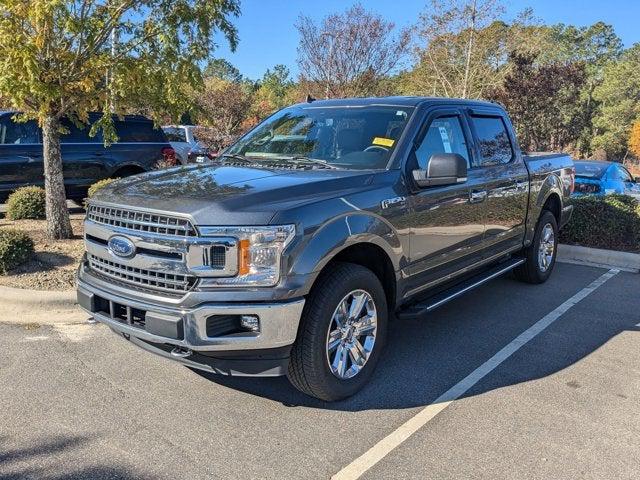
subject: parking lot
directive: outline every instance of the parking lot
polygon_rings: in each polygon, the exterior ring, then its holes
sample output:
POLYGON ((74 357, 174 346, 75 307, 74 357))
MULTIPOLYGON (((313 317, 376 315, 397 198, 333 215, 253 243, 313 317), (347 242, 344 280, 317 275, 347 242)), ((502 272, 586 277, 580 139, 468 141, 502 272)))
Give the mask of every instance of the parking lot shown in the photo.
POLYGON ((232 379, 199 373, 136 348, 101 325, 0 325, 0 478, 92 479, 191 478, 337 478, 520 478, 640 478, 640 304, 639 275, 559 263, 549 282, 538 286, 522 284, 507 276, 491 282, 420 320, 393 323, 387 348, 372 382, 358 396, 332 405, 308 398, 293 389, 285 379, 232 379))

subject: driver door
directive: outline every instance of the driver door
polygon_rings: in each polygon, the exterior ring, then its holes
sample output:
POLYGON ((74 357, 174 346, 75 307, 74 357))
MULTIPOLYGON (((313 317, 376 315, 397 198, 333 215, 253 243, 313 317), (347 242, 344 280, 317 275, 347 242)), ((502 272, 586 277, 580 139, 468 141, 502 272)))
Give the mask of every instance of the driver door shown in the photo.
POLYGON ((478 262, 480 258, 485 227, 485 207, 486 179, 474 165, 470 140, 472 138, 464 116, 458 109, 437 110, 429 116, 414 143, 415 147, 409 161, 409 175, 412 168, 426 169, 429 160, 434 153, 458 153, 467 160, 468 173, 466 182, 452 185, 421 188, 410 195, 410 287, 408 295, 412 295, 434 284, 447 279, 478 262))

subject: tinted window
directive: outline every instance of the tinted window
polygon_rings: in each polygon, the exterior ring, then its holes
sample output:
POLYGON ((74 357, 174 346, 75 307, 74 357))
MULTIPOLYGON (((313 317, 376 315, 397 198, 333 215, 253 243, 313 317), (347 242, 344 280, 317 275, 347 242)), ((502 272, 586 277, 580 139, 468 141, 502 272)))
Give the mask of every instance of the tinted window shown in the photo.
POLYGON ((41 143, 39 129, 35 121, 30 121, 23 123, 14 122, 9 116, 0 121, 0 144, 37 144, 41 143))
POLYGON ((577 162, 575 162, 576 175, 582 177, 597 178, 601 178, 605 172, 608 167, 607 163, 578 162, 577 162))
POLYGON ((433 120, 426 132, 424 137, 420 145, 416 150, 416 157, 420 168, 425 169, 432 155, 438 153, 457 153, 464 157, 467 161, 469 167, 469 156, 466 142, 459 118, 452 115, 452 117, 441 117, 433 120))
POLYGON ((64 121, 63 125, 68 131, 68 133, 62 135, 61 140, 62 143, 98 143, 102 141, 102 140, 98 134, 93 137, 89 137, 89 132, 91 127, 88 125, 81 129, 77 127, 72 123, 68 121, 64 121))
POLYGON ((507 163, 513 158, 513 151, 504 121, 499 117, 490 117, 472 116, 472 121, 478 139, 480 150, 482 166, 495 165, 507 163))
POLYGON ((163 130, 168 141, 171 142, 186 142, 186 133, 184 128, 170 127, 164 127, 163 130))
POLYGON ((161 129, 154 128, 153 123, 148 121, 116 121, 115 124, 116 133, 120 142, 141 142, 164 143, 167 141, 161 129))

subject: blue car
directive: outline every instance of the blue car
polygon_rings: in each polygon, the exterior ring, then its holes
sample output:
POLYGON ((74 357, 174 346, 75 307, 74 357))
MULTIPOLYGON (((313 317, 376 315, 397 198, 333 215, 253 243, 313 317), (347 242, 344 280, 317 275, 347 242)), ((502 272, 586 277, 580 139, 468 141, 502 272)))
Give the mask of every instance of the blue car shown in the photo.
POLYGON ((596 161, 574 161, 576 173, 574 195, 577 196, 589 194, 594 195, 603 195, 616 193, 629 195, 640 199, 640 185, 637 181, 622 164, 614 162, 596 161))

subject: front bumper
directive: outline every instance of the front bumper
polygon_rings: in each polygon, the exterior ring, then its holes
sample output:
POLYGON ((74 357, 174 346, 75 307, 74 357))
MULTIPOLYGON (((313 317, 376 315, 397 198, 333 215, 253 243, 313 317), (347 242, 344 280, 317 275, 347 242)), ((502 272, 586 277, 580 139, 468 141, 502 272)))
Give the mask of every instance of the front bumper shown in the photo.
POLYGON ((193 367, 218 373, 271 376, 285 374, 288 348, 296 339, 300 319, 305 301, 300 299, 285 302, 253 303, 204 303, 192 308, 162 306, 121 296, 97 287, 79 278, 77 292, 79 305, 96 319, 141 347, 193 367), (259 318, 260 332, 235 332, 230 334, 212 335, 207 326, 207 319, 236 315, 252 315, 259 318))

